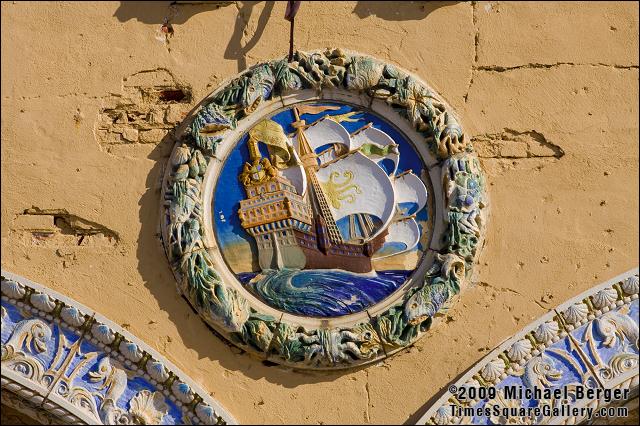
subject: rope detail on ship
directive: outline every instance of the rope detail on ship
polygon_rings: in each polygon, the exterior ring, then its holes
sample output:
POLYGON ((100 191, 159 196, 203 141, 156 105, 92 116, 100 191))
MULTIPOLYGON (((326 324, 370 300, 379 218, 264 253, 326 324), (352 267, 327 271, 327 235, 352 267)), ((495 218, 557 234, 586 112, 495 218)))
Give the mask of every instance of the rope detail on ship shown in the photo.
POLYGON ((297 108, 293 108, 295 118, 296 122, 292 124, 296 128, 297 132, 300 153, 302 156, 302 162, 310 182, 311 182, 309 197, 315 197, 325 222, 330 239, 335 244, 341 244, 343 241, 342 236, 330 210, 329 206, 324 193, 315 173, 315 169, 318 167, 315 153, 311 148, 304 134, 303 128, 305 121, 300 119, 300 115, 297 108))

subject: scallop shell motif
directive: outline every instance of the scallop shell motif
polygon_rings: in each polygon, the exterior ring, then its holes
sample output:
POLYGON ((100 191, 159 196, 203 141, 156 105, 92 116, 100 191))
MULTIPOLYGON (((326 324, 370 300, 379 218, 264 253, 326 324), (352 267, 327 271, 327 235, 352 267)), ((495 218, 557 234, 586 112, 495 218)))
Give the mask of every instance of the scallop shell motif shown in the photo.
MULTIPOLYGON (((460 386, 461 389, 463 387, 468 389, 471 388, 476 388, 476 389, 482 386, 479 382, 479 381, 473 378, 472 378, 460 386)), ((455 396, 461 401, 468 401, 472 399, 468 397, 469 393, 468 391, 465 398, 461 398, 460 396, 455 396)))
POLYGON ((587 317, 589 312, 588 307, 584 303, 580 302, 581 303, 576 303, 567 308, 563 313, 563 316, 568 323, 574 325, 578 324, 587 317))
POLYGON ((161 362, 150 360, 146 365, 146 369, 151 378, 161 383, 165 382, 169 377, 167 370, 161 362))
POLYGON ((559 325, 554 321, 549 321, 539 325, 535 331, 534 336, 539 342, 547 344, 552 341, 553 338, 558 335, 559 331, 559 325))
POLYGON ((45 294, 39 293, 35 293, 30 296, 30 301, 33 306, 42 311, 48 313, 52 312, 56 306, 56 301, 49 296, 45 294))
POLYGON ((130 402, 130 413, 139 423, 137 424, 160 424, 163 418, 167 413, 169 409, 161 392, 152 392, 148 390, 141 390, 130 402))
POLYGON ((82 325, 85 321, 85 316, 76 308, 71 306, 67 306, 62 309, 60 315, 63 320, 72 326, 78 327, 82 325))
POLYGON ((187 404, 191 402, 194 398, 193 392, 188 384, 178 380, 177 380, 172 384, 171 388, 175 396, 182 402, 187 404))
POLYGON ((195 411, 199 419, 205 424, 218 424, 218 415, 212 407, 204 403, 200 403, 196 406, 195 411))
POLYGON ((636 275, 629 277, 622 282, 621 287, 625 293, 630 295, 637 294, 638 294, 639 290, 639 277, 636 275))
POLYGON ((15 281, 11 280, 2 280, 1 285, 1 289, 2 293, 12 299, 20 299, 24 296, 26 291, 23 285, 15 281))
POLYGON ((616 301, 618 296, 616 290, 612 288, 607 288, 602 290, 601 290, 591 296, 592 302, 594 306, 598 309, 602 309, 606 306, 610 305, 616 301))
POLYGON ((526 356, 529 355, 532 349, 532 345, 530 341, 526 339, 522 339, 515 342, 508 351, 507 355, 508 355, 509 359, 515 362, 518 362, 525 359, 526 356))
POLYGON ((488 382, 497 382, 504 373, 506 368, 505 364, 503 360, 498 358, 491 361, 487 364, 483 368, 480 373, 483 379, 488 382))
POLYGON ((449 406, 441 406, 436 412, 433 416, 433 422, 437 425, 445 425, 452 424, 452 420, 451 409, 449 406))
POLYGON ((115 338, 115 334, 107 325, 95 323, 91 328, 92 333, 96 339, 104 344, 108 345, 112 343, 115 338))
POLYGON ((141 360, 143 356, 143 351, 136 344, 131 342, 127 340, 122 340, 119 345, 119 351, 129 360, 133 362, 137 362, 141 360))

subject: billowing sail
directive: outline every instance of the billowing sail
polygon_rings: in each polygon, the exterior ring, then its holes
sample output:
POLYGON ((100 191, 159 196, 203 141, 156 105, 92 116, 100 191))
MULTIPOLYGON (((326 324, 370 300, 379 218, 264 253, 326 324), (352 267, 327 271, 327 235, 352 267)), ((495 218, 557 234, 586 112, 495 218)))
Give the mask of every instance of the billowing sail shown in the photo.
POLYGON ((320 164, 324 164, 336 159, 339 155, 336 153, 335 146, 326 149, 317 154, 318 155, 318 159, 320 164))
POLYGON ((303 196, 306 194, 307 184, 307 177, 302 165, 288 168, 281 171, 282 174, 291 181, 295 188, 297 193, 303 196))
POLYGON ((385 240, 385 245, 376 253, 375 258, 381 258, 393 256, 413 249, 418 244, 420 237, 420 229, 413 217, 407 215, 411 213, 415 213, 421 210, 426 206, 427 200, 427 191, 425 186, 418 176, 410 172, 406 172, 395 177, 393 180, 394 189, 396 194, 396 213, 395 218, 388 228, 389 232, 385 240))
MULTIPOLYGON (((304 134, 312 150, 315 151, 319 148, 329 144, 343 145, 341 151, 348 152, 350 149, 350 136, 347 130, 338 123, 325 117, 315 122, 304 130, 304 134)), ((295 148, 299 151, 299 143, 298 145, 297 135, 291 138, 295 148)))
POLYGON ((393 184, 382 168, 378 167, 371 159, 357 151, 320 167, 316 174, 335 221, 352 214, 367 214, 378 217, 383 223, 378 230, 367 239, 371 239, 387 227, 395 211, 396 200, 393 184))
POLYGON ((400 207, 402 213, 405 214, 418 212, 424 208, 427 202, 427 191, 425 186, 421 179, 413 173, 409 172, 396 176, 393 182, 397 198, 396 202, 400 207), (410 208, 410 211, 402 212, 402 210, 406 210, 410 208), (405 204, 407 203, 412 203, 409 205, 405 204))
POLYGON ((418 244, 420 237, 420 229, 416 221, 411 217, 392 222, 389 227, 385 245, 377 252, 374 258, 378 259, 393 256, 410 250, 418 244))
POLYGON ((392 162, 392 166, 388 168, 388 175, 394 175, 397 169, 399 160, 399 153, 397 145, 389 135, 382 131, 369 125, 351 135, 352 139, 351 146, 352 150, 360 148, 362 153, 366 155, 378 164, 387 159, 392 162))
POLYGON ((306 194, 307 186, 307 177, 304 168, 301 163, 298 152, 294 150, 293 151, 294 160, 296 165, 288 168, 281 171, 284 176, 290 180, 296 189, 297 193, 303 196, 306 194))

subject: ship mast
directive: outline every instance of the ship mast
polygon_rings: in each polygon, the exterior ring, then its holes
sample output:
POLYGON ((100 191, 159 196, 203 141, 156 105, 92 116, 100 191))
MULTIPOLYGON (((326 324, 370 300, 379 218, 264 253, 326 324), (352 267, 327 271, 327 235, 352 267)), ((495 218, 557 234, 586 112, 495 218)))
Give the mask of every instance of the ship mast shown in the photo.
POLYGON ((330 240, 335 244, 339 244, 343 243, 342 236, 334 219, 323 191, 316 175, 318 169, 317 156, 309 144, 304 134, 303 129, 306 124, 304 120, 301 120, 298 109, 294 106, 293 110, 296 121, 291 124, 296 129, 297 135, 299 152, 303 166, 311 184, 311 188, 326 224, 330 240))

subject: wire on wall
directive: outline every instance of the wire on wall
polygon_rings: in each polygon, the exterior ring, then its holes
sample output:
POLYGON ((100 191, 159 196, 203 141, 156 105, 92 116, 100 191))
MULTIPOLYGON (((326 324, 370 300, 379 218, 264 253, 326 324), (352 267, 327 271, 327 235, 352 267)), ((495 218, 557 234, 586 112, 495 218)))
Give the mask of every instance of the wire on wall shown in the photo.
POLYGON ((290 30, 289 51, 288 60, 290 63, 293 59, 294 43, 294 25, 295 17, 299 9, 301 1, 296 1, 290 0, 287 2, 287 6, 285 14, 285 19, 290 21, 290 30))

